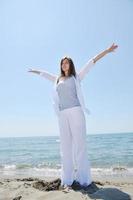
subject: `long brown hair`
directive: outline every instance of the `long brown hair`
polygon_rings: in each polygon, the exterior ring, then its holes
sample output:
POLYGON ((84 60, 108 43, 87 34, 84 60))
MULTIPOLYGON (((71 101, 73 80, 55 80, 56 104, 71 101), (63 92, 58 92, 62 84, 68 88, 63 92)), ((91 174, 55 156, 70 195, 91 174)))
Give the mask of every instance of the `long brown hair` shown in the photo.
POLYGON ((73 60, 71 60, 73 59, 68 56, 65 56, 61 59, 60 64, 60 74, 57 80, 57 84, 59 82, 59 78, 66 76, 65 75, 64 71, 62 69, 62 64, 65 59, 67 59, 69 63, 68 77, 69 76, 73 76, 71 75, 76 76, 76 72, 73 60))

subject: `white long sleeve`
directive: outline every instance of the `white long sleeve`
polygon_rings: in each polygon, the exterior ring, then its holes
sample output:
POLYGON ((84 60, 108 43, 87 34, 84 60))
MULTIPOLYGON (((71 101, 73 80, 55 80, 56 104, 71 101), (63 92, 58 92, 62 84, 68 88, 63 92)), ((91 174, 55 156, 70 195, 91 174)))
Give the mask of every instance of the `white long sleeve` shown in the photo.
POLYGON ((89 60, 80 70, 77 74, 79 75, 80 80, 84 80, 83 79, 87 73, 88 73, 91 67, 94 66, 95 62, 94 64, 94 59, 92 58, 90 59, 89 60))
POLYGON ((42 71, 40 71, 40 75, 45 78, 53 82, 55 82, 56 78, 56 75, 53 74, 48 72, 49 71, 44 70, 42 71))

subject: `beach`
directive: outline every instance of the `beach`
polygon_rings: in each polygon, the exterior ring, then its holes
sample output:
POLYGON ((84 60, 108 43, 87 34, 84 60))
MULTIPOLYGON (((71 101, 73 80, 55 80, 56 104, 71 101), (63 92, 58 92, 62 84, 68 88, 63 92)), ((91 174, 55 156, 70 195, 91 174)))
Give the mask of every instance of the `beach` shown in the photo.
POLYGON ((74 199, 81 200, 85 199, 91 200, 89 199, 102 200, 126 200, 133 199, 133 181, 130 179, 117 178, 113 179, 114 178, 106 179, 108 178, 101 179, 93 178, 93 182, 92 187, 86 189, 80 188, 76 188, 73 184, 73 188, 69 190, 66 190, 60 187, 60 179, 59 177, 55 178, 44 178, 44 179, 32 177, 25 177, 17 178, 19 177, 6 178, 2 177, 0 180, 0 200, 20 200, 18 199, 27 200, 60 200, 74 199))

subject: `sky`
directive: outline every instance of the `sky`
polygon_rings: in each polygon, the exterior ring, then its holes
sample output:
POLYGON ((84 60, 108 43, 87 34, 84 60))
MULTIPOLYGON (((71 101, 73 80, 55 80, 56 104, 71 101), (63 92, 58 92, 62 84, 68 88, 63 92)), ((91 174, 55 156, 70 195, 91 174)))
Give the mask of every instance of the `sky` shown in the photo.
POLYGON ((29 67, 39 70, 46 70, 57 75, 60 71, 60 60, 65 55, 70 56, 73 60, 76 70, 78 70, 90 59, 109 47, 113 43, 117 44, 118 48, 113 53, 109 53, 98 61, 95 65, 88 73, 82 83, 82 89, 84 96, 86 105, 91 112, 91 115, 86 115, 87 134, 116 133, 132 132, 133 130, 133 70, 132 50, 133 44, 133 28, 132 24, 133 16, 133 0, 77 0, 54 0, 56 1, 48 0, 19 0, 0 0, 0 137, 46 136, 59 135, 58 120, 53 107, 51 98, 51 94, 53 83, 39 75, 28 72, 29 67))

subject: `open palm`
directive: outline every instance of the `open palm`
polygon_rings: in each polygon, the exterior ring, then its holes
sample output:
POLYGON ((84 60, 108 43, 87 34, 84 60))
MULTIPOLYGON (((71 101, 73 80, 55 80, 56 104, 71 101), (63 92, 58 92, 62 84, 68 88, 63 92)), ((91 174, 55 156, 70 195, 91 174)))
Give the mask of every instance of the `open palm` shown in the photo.
POLYGON ((108 52, 114 52, 115 49, 118 48, 118 45, 115 45, 114 43, 108 48, 108 52))

